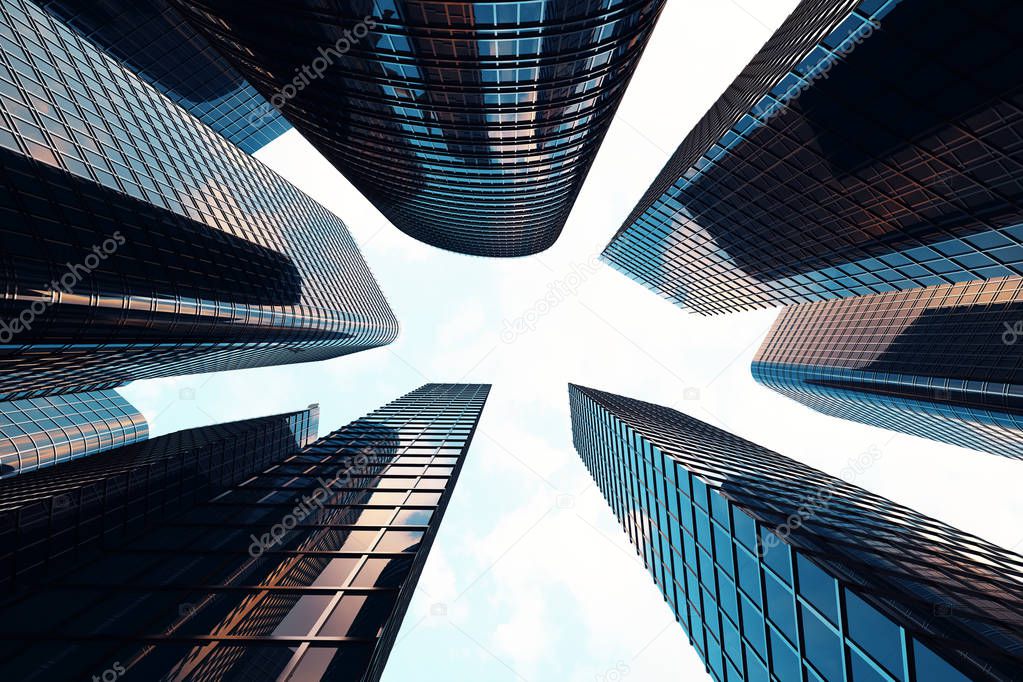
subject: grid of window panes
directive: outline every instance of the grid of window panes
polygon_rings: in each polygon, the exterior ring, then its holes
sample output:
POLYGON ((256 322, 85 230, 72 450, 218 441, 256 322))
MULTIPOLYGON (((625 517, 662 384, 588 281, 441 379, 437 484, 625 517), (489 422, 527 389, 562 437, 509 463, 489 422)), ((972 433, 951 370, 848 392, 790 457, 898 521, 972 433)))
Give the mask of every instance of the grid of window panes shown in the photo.
POLYGON ((0 182, 0 265, 7 281, 0 298, 0 321, 28 328, 0 336, 0 397, 24 397, 56 390, 109 388, 137 378, 325 359, 389 343, 396 336, 398 324, 343 222, 320 205, 217 134, 28 0, 13 0, 0 6, 0 182))
POLYGON ((286 120, 249 84, 164 0, 33 0, 38 4, 71 27, 194 116, 247 153, 253 153, 291 128, 286 120))
POLYGON ((143 415, 114 390, 107 390, 0 402, 0 478, 15 476, 145 440, 148 436, 148 425, 143 415))
POLYGON ((663 0, 539 0, 472 3, 337 0, 328 7, 309 0, 286 0, 254 12, 231 0, 177 0, 185 15, 273 104, 280 103, 287 119, 397 227, 418 240, 446 249, 481 256, 523 256, 543 251, 557 239, 663 6, 663 0), (297 64, 316 70, 311 77, 295 70, 297 64))
POLYGON ((379 678, 465 458, 489 390, 487 385, 428 384, 323 438, 224 493, 163 524, 128 545, 4 605, 0 619, 0 667, 14 679, 48 680, 56 668, 70 679, 86 679, 118 662, 127 668, 126 679, 332 679, 375 681, 379 678))
POLYGON ((82 562, 102 550, 115 547, 170 516, 211 498, 227 487, 239 483, 315 440, 319 409, 312 405, 310 410, 190 429, 126 446, 0 481, 0 589, 6 592, 43 579, 50 574, 71 570, 74 562, 82 562))
POLYGON ((950 283, 1023 274, 1023 117, 1019 102, 1023 80, 1011 65, 1023 59, 1023 45, 1012 32, 1023 18, 1023 6, 1014 1, 921 3, 896 0, 804 1, 686 139, 606 249, 603 256, 611 265, 680 306, 705 314, 823 300, 950 283))
POLYGON ((954 682, 1015 679, 1023 662, 1023 558, 847 483, 675 411, 588 388, 570 386, 573 436, 576 448, 714 679, 831 682, 954 682))
POLYGON ((1023 343, 1023 278, 1005 278, 792 306, 782 311, 753 362, 753 378, 782 394, 826 414, 1023 460, 1023 355, 1017 350, 1023 343))

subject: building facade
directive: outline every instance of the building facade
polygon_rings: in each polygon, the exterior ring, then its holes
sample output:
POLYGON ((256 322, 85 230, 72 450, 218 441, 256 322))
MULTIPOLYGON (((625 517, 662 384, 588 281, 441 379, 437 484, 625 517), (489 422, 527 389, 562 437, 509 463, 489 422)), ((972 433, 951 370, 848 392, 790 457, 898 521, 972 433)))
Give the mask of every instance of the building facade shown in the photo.
POLYGON ((54 669, 69 679, 88 679, 120 665, 120 680, 188 679, 314 679, 375 682, 379 678, 462 467, 489 391, 488 385, 428 384, 278 461, 254 477, 164 523, 127 545, 0 606, 0 666, 12 679, 51 680, 54 669))
POLYGON ((116 548, 168 518, 208 500, 315 441, 318 424, 318 405, 303 411, 189 429, 121 447, 0 482, 0 568, 0 591, 6 594, 66 571, 105 550, 116 548))
MULTIPOLYGON (((573 438, 577 450, 714 680, 923 682, 1012 681, 1023 671, 1023 558, 952 527, 676 411, 584 387, 570 386, 573 438)), ((880 454, 865 452, 858 466, 869 466, 880 454)))
POLYGON ((1023 291, 1023 278, 1006 278, 792 306, 783 310, 753 361, 752 372, 758 382, 821 413, 1023 460, 1023 291))
POLYGON ((109 389, 134 379, 327 359, 389 343, 397 334, 397 321, 342 221, 216 133, 29 1, 13 0, 0 8, 0 259, 0 398, 11 399, 58 392, 109 389))
POLYGON ((113 389, 0 402, 0 479, 19 475, 142 441, 148 437, 148 425, 143 415, 113 389))
POLYGON ((34 0, 37 4, 72 28, 184 109, 247 153, 255 152, 288 130, 290 126, 277 110, 266 106, 266 101, 164 0, 34 0))
POLYGON ((349 0, 329 4, 300 0, 263 7, 257 12, 231 0, 173 0, 185 16, 287 119, 401 231, 427 244, 462 253, 498 257, 525 256, 543 251, 557 240, 663 6, 663 0, 545 0, 463 4, 431 1, 349 0))
POLYGON ((1023 44, 1005 29, 1023 18, 1020 3, 1010 0, 925 3, 896 0, 804 0, 681 144, 602 255, 609 264, 679 306, 707 314, 791 304, 1023 274, 1023 115, 1018 108, 1023 79, 1012 65, 1023 59, 1023 44))

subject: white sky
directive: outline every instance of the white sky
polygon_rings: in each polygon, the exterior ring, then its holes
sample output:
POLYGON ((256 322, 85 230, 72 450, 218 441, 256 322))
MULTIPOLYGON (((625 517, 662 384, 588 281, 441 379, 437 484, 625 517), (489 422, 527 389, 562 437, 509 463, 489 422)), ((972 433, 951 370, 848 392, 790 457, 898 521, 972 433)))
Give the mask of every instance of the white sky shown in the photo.
POLYGON ((820 416, 753 383, 748 365, 776 314, 775 310, 704 318, 683 312, 594 260, 678 144, 797 3, 787 0, 670 0, 560 241, 546 253, 525 259, 489 260, 448 253, 420 244, 397 231, 294 131, 258 154, 263 160, 346 221, 402 324, 402 335, 393 345, 327 362, 137 382, 121 392, 147 415, 155 435, 189 427, 299 409, 314 401, 321 404, 321 433, 328 432, 428 381, 469 381, 495 384, 481 425, 384 676, 384 682, 636 681, 701 680, 709 678, 571 446, 566 383, 571 381, 673 407, 835 475, 859 454, 877 445, 883 456, 853 482, 1006 547, 1023 549, 1023 504, 1017 492, 1021 463, 820 416), (505 322, 535 317, 535 330, 510 339, 505 322), (552 288, 574 290, 548 310, 540 303, 552 288))

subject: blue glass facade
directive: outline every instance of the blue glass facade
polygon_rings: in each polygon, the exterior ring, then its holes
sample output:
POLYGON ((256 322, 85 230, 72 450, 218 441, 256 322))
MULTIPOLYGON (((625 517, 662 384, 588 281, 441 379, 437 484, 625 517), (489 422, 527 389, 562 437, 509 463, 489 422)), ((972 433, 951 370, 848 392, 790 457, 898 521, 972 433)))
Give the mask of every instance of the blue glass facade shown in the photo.
POLYGON ((1009 28, 1023 20, 1023 6, 1012 0, 925 2, 894 0, 804 0, 682 143, 602 255, 609 264, 679 306, 707 314, 823 300, 1023 274, 1023 117, 1019 105, 1023 79, 1012 65, 1023 59, 1023 45, 1009 28))
POLYGON ((788 397, 825 414, 1023 460, 1023 352, 1023 278, 1006 278, 794 306, 783 310, 753 362, 754 379, 788 397))
POLYGON ((123 446, 71 462, 0 481, 0 590, 6 595, 57 574, 65 573, 105 550, 113 549, 149 530, 157 524, 223 492, 315 440, 319 409, 314 405, 304 411, 190 429, 123 446))
POLYGON ((267 106, 266 100, 236 71, 164 0, 34 0, 39 5, 72 28, 184 109, 247 153, 255 152, 288 130, 290 126, 277 110, 267 106))
POLYGON ((387 344, 397 336, 398 323, 342 221, 256 160, 233 145, 31 2, 14 0, 0 6, 0 314, 0 398, 11 399, 60 392, 108 389, 134 379, 327 359, 387 344))
POLYGON ((570 386, 573 439, 580 455, 713 679, 723 682, 965 682, 969 680, 1016 680, 1023 664, 1023 558, 674 410, 575 385, 570 386))
POLYGON ((534 0, 469 3, 393 0, 341 0, 326 4, 310 0, 283 0, 255 11, 233 0, 174 0, 184 15, 293 125, 401 231, 427 244, 466 254, 500 257, 525 256, 545 250, 557 240, 662 8, 664 0, 534 0))
POLYGON ((114 390, 106 390, 0 402, 0 478, 22 474, 145 440, 148 436, 148 425, 142 414, 114 390))
POLYGON ((486 384, 427 384, 277 461, 239 483, 150 528, 147 532, 95 559, 19 593, 0 595, 0 667, 6 678, 39 681, 90 679, 119 664, 124 682, 161 680, 314 680, 378 682, 465 460, 490 389, 486 384))

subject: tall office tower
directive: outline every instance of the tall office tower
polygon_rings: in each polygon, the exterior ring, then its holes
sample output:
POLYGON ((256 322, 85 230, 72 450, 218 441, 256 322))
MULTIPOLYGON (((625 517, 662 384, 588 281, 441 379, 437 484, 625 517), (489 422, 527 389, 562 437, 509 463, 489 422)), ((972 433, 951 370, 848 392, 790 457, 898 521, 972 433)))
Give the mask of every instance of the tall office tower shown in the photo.
POLYGON ((27 0, 11 0, 0 5, 0 320, 0 399, 111 388, 134 379, 326 359, 382 345, 395 339, 398 324, 350 235, 339 219, 257 161, 247 155, 27 0))
POLYGON ((124 680, 333 680, 374 682, 379 679, 467 454, 490 387, 486 385, 427 384, 285 458, 255 476, 97 560, 6 602, 0 609, 0 667, 7 678, 51 681, 55 670, 65 679, 87 679, 113 669, 124 680))
MULTIPOLYGON (((1018 680, 1023 666, 1023 558, 893 502, 673 410, 584 387, 569 386, 574 444, 712 676, 717 681, 950 682, 1018 680)), ((869 466, 878 453, 866 454, 858 466, 869 466)))
POLYGON ((148 425, 143 415, 114 390, 99 391, 6 401, 0 401, 0 479, 19 475, 145 440, 148 436, 148 425))
POLYGON ((1023 44, 1015 29, 1023 18, 1023 6, 1015 0, 952 0, 934 3, 893 0, 804 0, 682 143, 603 253, 606 262, 678 305, 705 314, 814 301, 1023 273, 1023 115, 1019 107, 1023 78, 1014 66, 1023 60, 1023 44))
POLYGON ((38 4, 183 108, 247 153, 253 153, 288 130, 290 126, 277 110, 267 106, 266 100, 235 70, 164 0, 33 0, 38 4))
POLYGON ((0 593, 41 581, 53 573, 67 572, 104 549, 114 548, 170 517, 206 501, 308 445, 316 438, 319 410, 315 404, 307 410, 180 431, 0 482, 0 593))
POLYGON ((824 414, 1023 460, 1023 340, 1023 278, 1010 278, 943 286, 795 306, 784 309, 752 363, 754 379, 788 397, 824 414))
POLYGON ((545 250, 557 240, 663 6, 663 1, 563 0, 458 4, 428 0, 345 0, 326 4, 309 0, 260 5, 259 12, 232 0, 172 0, 185 16, 288 120, 398 228, 421 242, 460 253, 496 257, 526 256, 545 250))

